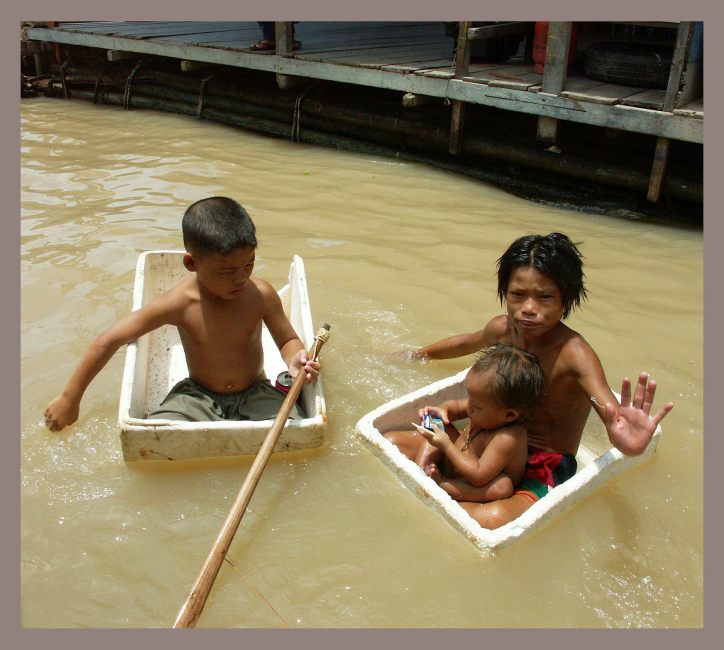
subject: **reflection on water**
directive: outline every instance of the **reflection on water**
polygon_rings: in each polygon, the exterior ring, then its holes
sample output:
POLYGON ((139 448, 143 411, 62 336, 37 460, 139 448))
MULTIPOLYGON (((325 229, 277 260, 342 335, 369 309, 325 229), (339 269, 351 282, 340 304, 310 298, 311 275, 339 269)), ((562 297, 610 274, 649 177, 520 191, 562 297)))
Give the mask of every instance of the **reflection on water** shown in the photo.
POLYGON ((233 543, 198 625, 206 627, 689 627, 702 625, 703 271, 701 233, 541 207, 468 179, 424 166, 292 144, 171 115, 97 107, 83 102, 23 100, 21 129, 22 397, 22 614, 25 627, 171 627, 251 464, 248 458, 160 464, 123 464, 116 424, 123 356, 121 349, 88 389, 77 425, 57 436, 42 428, 42 410, 62 387, 88 342, 129 310, 135 262, 143 249, 181 248, 180 217, 188 204, 207 195, 231 195, 247 207, 258 226, 258 274, 280 287, 293 254, 304 257, 315 324, 332 323, 332 335, 322 354, 330 419, 327 445, 321 450, 272 457, 233 543), (569 319, 598 351, 615 390, 623 376, 649 369, 660 383, 658 401, 675 400, 657 455, 648 463, 615 480, 543 530, 492 557, 480 557, 469 542, 438 520, 354 439, 354 424, 365 412, 396 396, 463 369, 472 359, 412 364, 392 360, 387 353, 478 328, 502 308, 496 300, 495 261, 511 241, 522 234, 560 230, 582 243, 590 300, 569 319))

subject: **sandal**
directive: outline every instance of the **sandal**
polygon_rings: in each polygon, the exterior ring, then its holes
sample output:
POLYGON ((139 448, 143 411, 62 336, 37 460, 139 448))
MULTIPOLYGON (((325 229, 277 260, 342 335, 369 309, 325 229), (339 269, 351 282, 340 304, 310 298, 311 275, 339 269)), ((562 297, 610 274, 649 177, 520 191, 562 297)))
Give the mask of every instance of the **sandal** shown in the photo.
MULTIPOLYGON (((275 52, 275 44, 273 41, 265 40, 261 40, 249 46, 249 50, 255 52, 271 53, 275 52)), ((301 41, 295 40, 293 42, 293 51, 299 50, 302 45, 301 41)))
POLYGON ((251 51, 260 52, 271 52, 275 51, 275 44, 273 41, 265 40, 261 40, 252 44, 249 48, 251 51))

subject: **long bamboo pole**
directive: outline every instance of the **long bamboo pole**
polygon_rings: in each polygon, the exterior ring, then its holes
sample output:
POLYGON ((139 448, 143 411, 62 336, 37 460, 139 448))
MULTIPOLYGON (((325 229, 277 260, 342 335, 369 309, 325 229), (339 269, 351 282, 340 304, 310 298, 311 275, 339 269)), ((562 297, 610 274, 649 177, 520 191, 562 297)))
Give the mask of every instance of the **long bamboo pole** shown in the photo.
MULTIPOLYGON (((194 627, 200 615, 218 573, 261 475, 287 420, 289 412, 296 402, 305 382, 305 373, 301 370, 296 377, 269 431, 266 436, 246 478, 192 589, 174 624, 174 628, 194 627)), ((316 360, 321 348, 328 338, 330 327, 327 323, 317 333, 308 354, 309 360, 316 360)))

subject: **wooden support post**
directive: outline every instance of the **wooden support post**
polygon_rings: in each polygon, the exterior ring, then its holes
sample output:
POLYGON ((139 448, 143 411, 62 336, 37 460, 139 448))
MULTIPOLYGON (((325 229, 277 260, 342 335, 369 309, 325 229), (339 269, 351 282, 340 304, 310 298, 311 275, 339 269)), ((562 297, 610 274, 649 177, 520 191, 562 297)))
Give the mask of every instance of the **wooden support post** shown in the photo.
POLYGON ((670 146, 670 140, 667 138, 658 138, 652 168, 648 189, 647 199, 651 202, 657 203, 659 200, 668 162, 668 157, 670 146))
MULTIPOLYGON (((468 72, 470 56, 470 43, 468 39, 468 21, 463 21, 459 23, 459 28, 455 59, 455 78, 463 78, 468 72)), ((465 108, 465 102, 454 100, 452 103, 452 111, 449 144, 449 153, 455 155, 459 153, 462 147, 463 127, 465 108)))
POLYGON ((537 123, 537 141, 545 145, 553 145, 557 142, 558 128, 558 121, 557 119, 545 116, 539 116, 537 123))
MULTIPOLYGON (((558 95, 564 88, 568 64, 568 57, 572 26, 572 22, 550 22, 549 27, 546 48, 546 53, 541 92, 554 95, 558 95)), ((557 138, 558 120, 553 118, 543 116, 538 119, 537 140, 548 145, 555 144, 557 138)))
POLYGON ((275 22, 275 36, 276 54, 279 56, 293 56, 293 24, 290 22, 275 22))
POLYGON ((217 67, 209 63, 190 60, 180 60, 180 68, 182 72, 190 73, 206 71, 217 67))
POLYGON ((463 127, 465 108, 464 102, 460 101, 452 101, 452 110, 450 134, 449 147, 449 153, 455 155, 459 153, 462 147, 463 127))
MULTIPOLYGON (((62 57, 61 48, 59 43, 54 43, 54 47, 55 61, 59 66, 62 62, 62 57)), ((54 28, 58 26, 58 21, 48 21, 48 28, 54 28)))
POLYGON ((138 53, 125 51, 113 50, 107 50, 107 60, 110 62, 121 61, 119 60, 139 58, 140 54, 138 53))
POLYGON ((33 53, 33 60, 34 58, 36 76, 40 76, 46 73, 48 68, 46 64, 46 58, 44 54, 40 52, 35 52, 37 53, 33 53))
POLYGON ((35 67, 35 72, 36 76, 40 76, 46 73, 47 70, 46 59, 42 49, 42 42, 31 40, 27 42, 27 52, 33 56, 35 67))
MULTIPOLYGON (((275 35, 276 55, 286 57, 293 57, 293 26, 292 22, 275 22, 275 35)), ((296 76, 277 73, 276 76, 277 84, 280 89, 293 89, 301 87, 305 85, 304 80, 296 76)))
MULTIPOLYGON (((683 78, 690 56, 692 43, 696 28, 696 22, 681 22, 679 26, 666 93, 662 111, 671 112, 678 106, 678 101, 681 95, 683 78)), ((671 141, 667 138, 658 137, 647 194, 647 200, 658 204, 665 178, 671 141)))

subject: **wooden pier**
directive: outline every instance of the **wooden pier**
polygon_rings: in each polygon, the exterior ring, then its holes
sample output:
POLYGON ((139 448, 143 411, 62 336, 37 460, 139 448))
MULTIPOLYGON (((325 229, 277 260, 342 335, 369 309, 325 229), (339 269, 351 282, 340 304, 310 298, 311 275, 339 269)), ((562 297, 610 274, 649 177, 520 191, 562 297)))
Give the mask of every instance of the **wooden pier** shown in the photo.
POLYGON ((300 77, 399 91, 407 106, 434 98, 452 103, 449 150, 453 154, 465 127, 464 108, 468 103, 538 116, 538 141, 555 145, 558 121, 567 121, 599 127, 655 136, 658 143, 652 167, 648 199, 658 201, 671 140, 703 144, 703 91, 701 85, 701 47, 696 46, 698 36, 701 41, 701 22, 664 23, 678 32, 667 89, 647 89, 598 82, 578 74, 566 74, 572 23, 550 22, 544 72, 538 75, 526 56, 500 63, 471 61, 470 51, 474 42, 512 33, 527 34, 530 42, 533 23, 498 23, 485 27, 473 27, 459 22, 457 39, 449 37, 442 22, 301 22, 294 25, 294 37, 303 44, 297 51, 292 49, 292 23, 276 23, 276 51, 270 54, 251 51, 249 46, 262 37, 256 22, 64 22, 26 29, 27 40, 104 49, 109 60, 130 54, 155 55, 179 60, 182 71, 202 64, 223 65, 275 73, 280 87, 293 87, 300 77))

